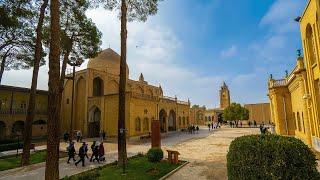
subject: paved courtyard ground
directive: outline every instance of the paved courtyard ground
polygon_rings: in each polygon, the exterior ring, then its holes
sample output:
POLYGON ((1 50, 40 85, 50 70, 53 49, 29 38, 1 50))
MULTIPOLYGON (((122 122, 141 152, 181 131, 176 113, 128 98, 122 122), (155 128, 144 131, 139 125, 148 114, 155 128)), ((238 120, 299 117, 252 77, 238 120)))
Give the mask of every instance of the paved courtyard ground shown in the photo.
POLYGON ((227 179, 226 159, 226 155, 231 141, 237 137, 249 134, 256 134, 260 131, 256 128, 223 128, 217 131, 210 135, 204 138, 197 139, 193 139, 173 146, 172 148, 177 150, 181 153, 181 157, 191 162, 176 173, 172 176, 168 178, 171 180, 190 179, 204 180, 208 179, 213 180, 222 180, 227 179))
MULTIPOLYGON (((176 132, 165 134, 162 139, 162 146, 163 150, 169 149, 178 150, 181 154, 181 158, 190 161, 190 163, 168 179, 226 179, 226 158, 225 158, 230 142, 236 137, 248 134, 258 133, 258 129, 240 128, 242 129, 224 128, 208 132, 208 128, 202 127, 198 134, 188 134, 181 132, 176 132)), ((105 148, 107 152, 106 156, 107 162, 101 164, 86 162, 86 167, 74 166, 74 164, 67 164, 65 158, 61 159, 59 169, 61 178, 67 175, 71 175, 115 161, 117 158, 117 144, 112 142, 105 143, 105 148)), ((0 172, 0 180, 6 180, 18 179, 29 180, 40 180, 44 179, 44 162, 26 167, 9 170, 0 172)), ((128 156, 132 156, 140 152, 146 153, 150 146, 150 142, 130 141, 128 144, 128 156)), ((66 143, 61 143, 61 149, 65 151, 66 143)), ((80 143, 76 145, 79 147, 80 143)))

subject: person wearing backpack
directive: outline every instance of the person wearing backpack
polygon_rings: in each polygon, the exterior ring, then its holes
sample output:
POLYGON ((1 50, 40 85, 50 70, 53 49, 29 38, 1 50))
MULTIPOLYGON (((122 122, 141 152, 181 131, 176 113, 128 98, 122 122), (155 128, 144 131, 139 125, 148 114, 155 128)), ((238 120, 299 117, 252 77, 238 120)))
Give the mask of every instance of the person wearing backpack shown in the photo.
POLYGON ((82 162, 82 165, 84 168, 85 164, 85 147, 86 145, 84 141, 82 145, 79 149, 79 153, 78 154, 80 158, 75 164, 77 166, 78 163, 82 162))
POLYGON ((74 163, 76 161, 75 156, 76 150, 75 152, 74 142, 70 142, 69 146, 67 147, 68 155, 68 159, 67 163, 69 164, 70 159, 73 159, 74 163))

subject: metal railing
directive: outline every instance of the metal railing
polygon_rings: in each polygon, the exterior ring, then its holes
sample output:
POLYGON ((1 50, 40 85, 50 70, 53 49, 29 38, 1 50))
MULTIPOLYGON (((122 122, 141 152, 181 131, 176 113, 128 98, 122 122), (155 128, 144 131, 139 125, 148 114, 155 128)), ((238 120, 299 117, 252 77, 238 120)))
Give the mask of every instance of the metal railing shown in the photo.
POLYGON ((177 102, 178 104, 189 105, 189 103, 187 102, 178 100, 177 102))
POLYGON ((157 100, 157 98, 158 97, 147 94, 144 94, 132 92, 132 97, 137 98, 145 99, 152 100, 157 100))
POLYGON ((163 96, 162 99, 173 101, 176 101, 176 98, 167 96, 163 96))
MULTIPOLYGON (((27 114, 27 109, 11 109, 13 110, 7 109, 0 109, 0 114, 8 114, 6 115, 13 114, 27 114)), ((39 114, 44 115, 49 114, 46 112, 48 111, 43 109, 41 110, 37 109, 36 111, 35 109, 35 114, 39 114)))
POLYGON ((278 80, 270 80, 269 83, 269 88, 277 87, 286 86, 287 82, 287 80, 285 79, 280 79, 278 80))

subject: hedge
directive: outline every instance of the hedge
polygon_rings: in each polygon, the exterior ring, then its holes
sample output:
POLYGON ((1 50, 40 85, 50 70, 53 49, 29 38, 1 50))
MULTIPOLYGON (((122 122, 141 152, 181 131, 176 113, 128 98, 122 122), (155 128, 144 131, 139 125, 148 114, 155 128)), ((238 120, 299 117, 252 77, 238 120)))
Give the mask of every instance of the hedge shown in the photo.
POLYGON ((147 154, 147 157, 150 162, 160 162, 163 158, 164 154, 163 156, 163 152, 161 148, 153 148, 149 149, 149 150, 147 154))
MULTIPOLYGON (((18 140, 16 139, 1 139, 0 141, 0 145, 14 143, 18 142, 18 140)), ((21 141, 21 140, 20 139, 20 141, 21 141)))
MULTIPOLYGON (((7 144, 0 144, 0 152, 4 151, 13 150, 17 149, 18 143, 9 143, 7 144)), ((23 148, 23 143, 20 142, 19 145, 19 149, 23 148)))
POLYGON ((275 135, 250 135, 237 138, 230 144, 229 151, 227 155, 227 164, 228 180, 244 180, 257 179, 261 180, 286 179, 320 179, 320 176, 316 168, 317 165, 315 156, 306 144, 301 141, 293 137, 287 137, 275 135))

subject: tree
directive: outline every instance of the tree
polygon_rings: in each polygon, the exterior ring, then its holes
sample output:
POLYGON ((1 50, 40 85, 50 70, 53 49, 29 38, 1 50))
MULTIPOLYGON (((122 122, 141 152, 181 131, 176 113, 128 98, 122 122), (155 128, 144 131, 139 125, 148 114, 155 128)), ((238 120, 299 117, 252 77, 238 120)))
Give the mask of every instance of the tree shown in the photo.
POLYGON ((229 120, 233 121, 238 120, 245 120, 249 119, 249 111, 245 108, 240 105, 241 104, 236 103, 232 103, 231 105, 224 110, 223 115, 223 119, 225 120, 229 120))
POLYGON ((66 67, 68 62, 75 60, 92 58, 97 56, 99 51, 100 51, 101 39, 102 34, 101 33, 92 21, 91 19, 87 18, 85 12, 91 6, 87 0, 66 0, 62 1, 60 11, 61 18, 60 41, 61 52, 62 64, 60 83, 60 89, 62 94, 64 84, 66 67))
POLYGON ((127 21, 132 21, 136 20, 144 22, 146 21, 149 15, 156 15, 158 8, 158 2, 162 0, 93 0, 92 2, 104 3, 104 7, 109 10, 120 9, 121 29, 121 45, 120 72, 119 95, 118 128, 118 161, 119 165, 126 163, 127 159, 126 146, 125 121, 125 103, 126 99, 125 95, 126 81, 126 57, 127 49, 126 45, 127 37, 127 21))
POLYGON ((191 107, 193 108, 200 108, 200 106, 196 104, 191 107))
POLYGON ((59 0, 50 0, 50 45, 49 60, 49 64, 48 101, 48 113, 47 132, 48 136, 47 141, 47 154, 46 159, 45 180, 59 180, 59 140, 60 114, 60 101, 61 103, 60 94, 60 58, 60 23, 59 0))
MULTIPOLYGON (((54 83, 52 89, 56 93, 57 87, 58 91, 55 110, 56 109, 61 107, 61 101, 65 78, 65 72, 68 62, 79 59, 84 59, 91 58, 96 56, 100 50, 101 40, 101 33, 92 21, 88 19, 85 13, 89 6, 90 5, 87 0, 65 0, 60 2, 59 10, 61 18, 60 23, 60 31, 59 29, 60 37, 60 59, 62 62, 62 67, 61 72, 56 80, 58 79, 59 83, 58 87, 54 83)), ((51 37, 51 42, 48 38, 45 45, 50 46, 50 54, 52 47, 52 37, 53 35, 52 22, 45 30, 46 37, 51 37)), ((53 131, 50 126, 50 129, 55 136, 60 134, 59 126, 56 125, 56 124, 60 124, 60 119, 56 119, 56 123, 53 131)), ((55 138, 55 144, 59 147, 59 139, 55 138)), ((49 82, 50 80, 50 70, 52 73, 49 62, 49 82)), ((54 62, 52 67, 56 68, 57 62, 54 62)), ((48 121, 48 135, 49 137, 49 119, 48 121)), ((56 163, 53 164, 58 166, 58 158, 56 163)), ((60 117, 60 110, 59 115, 55 115, 56 117, 60 117)), ((49 83, 49 93, 50 91, 50 81, 49 83)), ((57 172, 57 173, 59 177, 59 172, 57 172)), ((51 15, 51 19, 53 18, 51 15)), ((60 67, 60 60, 59 65, 60 67)), ((47 178, 47 171, 46 176, 47 178)), ((50 96, 49 99, 50 102, 50 96)), ((48 141, 49 144, 49 138, 48 141)))
MULTIPOLYGON (((16 69, 25 69, 29 68, 33 66, 35 47, 35 30, 34 23, 37 17, 36 11, 34 7, 36 7, 38 3, 37 1, 19 0, 3 0, 0 4, 0 56, 1 60, 0 77, 0 84, 1 82, 2 76, 5 70, 16 69)), ((44 65, 44 59, 41 59, 40 65, 44 65)))
POLYGON ((23 139, 24 142, 23 151, 21 162, 22 165, 29 165, 30 163, 30 150, 32 131, 32 125, 35 114, 35 103, 36 93, 38 78, 38 74, 41 61, 42 57, 43 57, 42 40, 42 29, 43 27, 46 8, 48 5, 48 0, 44 0, 40 8, 40 13, 37 27, 36 28, 36 38, 35 51, 34 55, 32 81, 31 88, 29 96, 29 100, 28 105, 27 114, 25 122, 24 134, 23 139))

